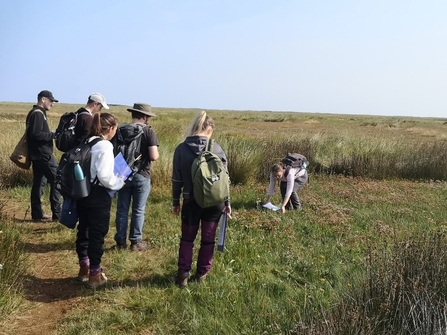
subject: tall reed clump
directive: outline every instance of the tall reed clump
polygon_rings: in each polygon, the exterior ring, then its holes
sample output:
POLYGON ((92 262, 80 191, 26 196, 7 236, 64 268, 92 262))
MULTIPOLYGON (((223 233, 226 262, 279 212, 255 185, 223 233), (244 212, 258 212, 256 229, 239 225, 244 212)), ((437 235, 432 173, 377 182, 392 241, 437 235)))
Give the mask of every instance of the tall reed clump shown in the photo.
POLYGON ((257 140, 252 139, 239 136, 232 137, 225 137, 217 138, 218 143, 222 146, 226 154, 228 162, 228 169, 232 185, 245 185, 256 180, 257 169, 256 167, 262 164, 263 157, 262 153, 259 149, 259 144, 257 140))
POLYGON ((3 211, 5 203, 0 203, 0 320, 4 320, 7 315, 18 309, 22 301, 22 284, 26 269, 25 264, 26 260, 24 248, 24 243, 20 240, 21 232, 13 225, 7 222, 7 219, 3 211))
POLYGON ((376 179, 397 178, 431 180, 447 180, 447 156, 443 153, 447 152, 447 142, 443 141, 427 140, 421 141, 409 140, 403 137, 393 138, 354 137, 348 134, 333 134, 317 133, 308 137, 302 138, 280 139, 261 143, 261 155, 260 164, 257 168, 257 177, 258 181, 264 180, 272 165, 283 157, 289 152, 297 152, 306 156, 310 162, 309 172, 325 174, 340 174, 348 176, 361 176, 376 179))
POLYGON ((327 335, 331 334, 358 334, 365 335, 388 334, 399 335, 422 334, 445 334, 447 329, 447 265, 446 236, 445 232, 431 232, 423 236, 410 236, 401 241, 394 241, 391 246, 384 243, 371 247, 364 264, 363 278, 348 278, 353 284, 340 301, 331 309, 322 310, 316 315, 310 313, 299 323, 294 327, 293 334, 327 335))

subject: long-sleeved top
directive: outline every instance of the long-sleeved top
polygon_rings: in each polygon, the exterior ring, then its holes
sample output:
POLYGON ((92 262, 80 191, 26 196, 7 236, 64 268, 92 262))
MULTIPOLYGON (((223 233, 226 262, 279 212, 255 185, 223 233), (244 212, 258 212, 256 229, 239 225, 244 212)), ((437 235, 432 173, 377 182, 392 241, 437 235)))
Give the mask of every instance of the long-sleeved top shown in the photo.
MULTIPOLYGON (((193 162, 205 148, 207 143, 207 136, 196 136, 188 136, 185 141, 178 145, 174 152, 172 180, 172 188, 173 206, 180 206, 180 197, 183 190, 183 199, 190 199, 193 194, 192 186, 193 186, 191 171, 192 164, 193 162)), ((225 154, 220 145, 214 142, 213 153, 220 157, 227 170, 227 159, 225 154)), ((226 201, 226 205, 228 205, 229 201, 226 201)))
MULTIPOLYGON (((299 183, 305 184, 308 180, 307 171, 306 169, 296 168, 289 167, 283 175, 281 179, 280 178, 281 182, 287 182, 287 186, 286 190, 285 197, 289 197, 292 193, 294 185, 295 179, 299 183)), ((276 181, 277 180, 273 174, 274 173, 270 173, 270 183, 268 192, 268 196, 273 196, 274 192, 276 181)))
POLYGON ((31 160, 38 160, 45 159, 49 161, 53 153, 53 144, 54 134, 50 131, 46 116, 46 110, 38 105, 34 105, 31 111, 27 114, 26 122, 28 126, 27 134, 28 150, 31 160))
POLYGON ((86 109, 83 107, 76 112, 78 115, 76 122, 75 129, 75 137, 77 140, 77 144, 79 144, 82 140, 86 138, 90 131, 91 125, 92 125, 93 117, 91 113, 86 109))
MULTIPOLYGON (((114 161, 113 146, 111 142, 106 140, 102 140, 93 145, 91 149, 91 161, 90 172, 91 182, 93 182, 97 176, 100 185, 111 190, 118 190, 122 188, 124 184, 124 179, 117 177, 114 173, 114 161)), ((92 136, 88 141, 98 138, 98 136, 92 136)))

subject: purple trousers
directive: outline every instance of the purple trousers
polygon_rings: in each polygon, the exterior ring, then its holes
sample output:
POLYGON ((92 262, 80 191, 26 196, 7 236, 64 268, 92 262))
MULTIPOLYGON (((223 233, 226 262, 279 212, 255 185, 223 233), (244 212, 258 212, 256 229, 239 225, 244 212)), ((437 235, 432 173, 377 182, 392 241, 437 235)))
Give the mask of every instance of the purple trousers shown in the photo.
POLYGON ((219 219, 224 205, 215 206, 210 208, 202 209, 192 202, 185 202, 182 209, 182 235, 180 243, 178 265, 178 270, 184 273, 190 271, 192 266, 194 243, 200 227, 201 233, 201 238, 197 261, 197 273, 201 276, 207 274, 211 269, 213 260, 215 239, 219 219))

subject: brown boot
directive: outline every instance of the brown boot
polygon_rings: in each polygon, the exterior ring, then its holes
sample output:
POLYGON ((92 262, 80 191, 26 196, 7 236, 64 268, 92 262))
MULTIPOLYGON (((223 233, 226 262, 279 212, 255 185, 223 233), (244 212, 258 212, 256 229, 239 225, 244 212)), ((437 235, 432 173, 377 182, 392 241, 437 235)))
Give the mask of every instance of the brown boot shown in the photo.
POLYGON ((87 287, 91 289, 96 289, 100 287, 105 285, 107 282, 107 278, 103 272, 101 272, 94 276, 95 277, 90 276, 87 285, 87 287))
POLYGON ((147 245, 148 246, 146 241, 140 241, 140 242, 133 244, 131 244, 130 249, 132 252, 136 252, 145 251, 147 249, 147 245))
POLYGON ((89 279, 89 266, 85 266, 87 267, 81 267, 80 269, 77 277, 76 280, 80 282, 87 282, 89 279))
POLYGON ((196 272, 193 277, 192 280, 193 280, 197 282, 204 282, 207 276, 207 274, 204 274, 202 275, 196 272))
POLYGON ((176 285, 180 288, 183 288, 187 286, 189 276, 189 272, 185 272, 179 271, 178 270, 175 280, 176 285))

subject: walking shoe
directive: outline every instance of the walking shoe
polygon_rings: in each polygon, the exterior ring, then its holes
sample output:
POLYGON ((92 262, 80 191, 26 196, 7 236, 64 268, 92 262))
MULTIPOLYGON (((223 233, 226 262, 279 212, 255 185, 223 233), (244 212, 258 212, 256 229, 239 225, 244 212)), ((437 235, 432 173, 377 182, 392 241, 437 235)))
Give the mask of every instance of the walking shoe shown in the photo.
POLYGON ((51 220, 52 216, 47 214, 45 214, 39 219, 33 219, 34 222, 46 222, 50 220, 51 220))
POLYGON ((207 274, 204 274, 202 275, 197 272, 196 272, 193 277, 192 280, 193 280, 197 282, 201 282, 205 281, 205 280, 207 276, 207 274))
POLYGON ((140 242, 133 244, 131 244, 130 249, 132 252, 136 252, 145 251, 147 249, 147 245, 148 246, 146 241, 140 241, 140 242))
POLYGON ((189 272, 184 272, 178 271, 175 280, 175 284, 180 288, 182 288, 186 287, 188 282, 189 272))
POLYGON ((110 249, 115 250, 126 250, 127 248, 127 244, 120 244, 118 243, 110 249))
POLYGON ((94 276, 95 277, 90 276, 88 280, 87 287, 91 289, 96 289, 100 287, 105 285, 107 282, 107 278, 103 272, 101 272, 94 276))
POLYGON ((80 282, 87 282, 89 279, 89 266, 85 266, 87 267, 81 267, 80 269, 77 277, 76 280, 80 282))

